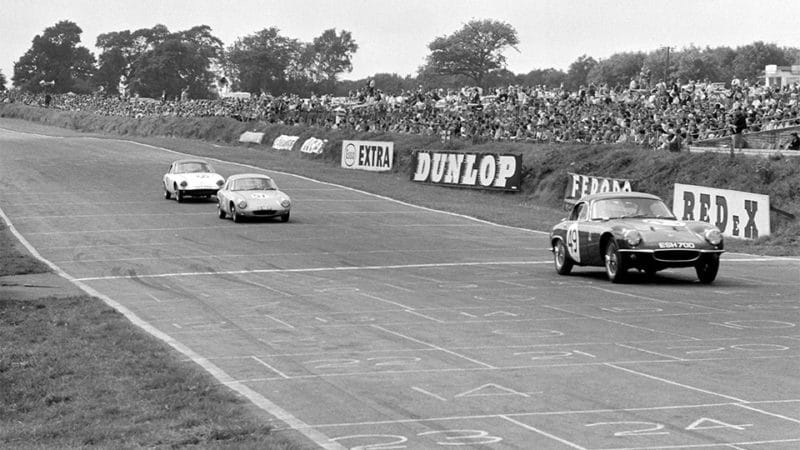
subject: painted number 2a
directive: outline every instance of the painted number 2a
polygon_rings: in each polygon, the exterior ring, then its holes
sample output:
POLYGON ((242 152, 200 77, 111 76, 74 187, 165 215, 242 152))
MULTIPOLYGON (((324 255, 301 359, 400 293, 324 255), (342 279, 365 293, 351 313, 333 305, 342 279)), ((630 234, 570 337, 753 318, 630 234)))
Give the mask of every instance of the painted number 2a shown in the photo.
MULTIPOLYGON (((669 431, 664 431, 665 425, 660 423, 640 421, 615 421, 613 422, 601 422, 586 424, 587 427, 600 427, 598 426, 617 427, 612 436, 619 437, 643 436, 664 435, 669 434, 669 431)), ((751 427, 751 424, 734 425, 714 419, 706 418, 701 418, 686 426, 685 431, 694 431, 726 428, 739 431, 743 431, 747 427, 751 427)))

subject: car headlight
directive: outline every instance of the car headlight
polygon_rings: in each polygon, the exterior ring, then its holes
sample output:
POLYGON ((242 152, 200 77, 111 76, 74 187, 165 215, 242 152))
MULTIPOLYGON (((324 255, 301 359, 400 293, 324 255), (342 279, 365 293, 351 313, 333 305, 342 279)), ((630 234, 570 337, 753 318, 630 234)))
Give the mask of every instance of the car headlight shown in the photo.
POLYGON ((247 202, 243 200, 242 200, 237 203, 238 208, 239 208, 243 209, 247 207, 247 202))
POLYGON ((291 204, 290 200, 288 199, 283 199, 280 204, 281 204, 281 206, 285 208, 289 208, 291 204))
POLYGON ((188 184, 186 180, 182 180, 184 181, 181 181, 180 186, 182 187, 186 187, 188 184))
POLYGON ((216 182, 217 186, 222 187, 224 183, 224 182, 221 178, 220 180, 216 180, 218 181, 216 182))
POLYGON ((723 241, 723 237, 720 231, 716 228, 712 228, 705 231, 704 233, 704 237, 706 241, 713 245, 718 245, 723 241))
POLYGON ((625 241, 631 246, 636 246, 640 244, 642 240, 641 234, 636 230, 627 230, 624 234, 625 241))

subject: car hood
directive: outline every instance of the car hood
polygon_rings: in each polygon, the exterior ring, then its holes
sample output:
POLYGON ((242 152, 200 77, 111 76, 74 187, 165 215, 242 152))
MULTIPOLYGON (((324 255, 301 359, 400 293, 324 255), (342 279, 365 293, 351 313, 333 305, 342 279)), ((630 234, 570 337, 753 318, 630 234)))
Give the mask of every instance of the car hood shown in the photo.
POLYGON ((187 181, 187 183, 205 184, 209 184, 216 185, 218 180, 225 180, 222 176, 216 173, 185 173, 183 174, 174 174, 173 177, 176 181, 187 181))
POLYGON ((272 205, 279 205, 284 200, 289 200, 289 197, 283 192, 276 190, 250 190, 246 191, 234 191, 233 194, 237 200, 245 200, 249 206, 261 206, 266 207, 272 205))
POLYGON ((614 219, 609 222, 612 227, 622 232, 629 230, 635 230, 640 232, 646 241, 680 241, 703 242, 705 241, 703 234, 706 230, 715 228, 712 225, 704 222, 657 219, 645 219, 614 219))

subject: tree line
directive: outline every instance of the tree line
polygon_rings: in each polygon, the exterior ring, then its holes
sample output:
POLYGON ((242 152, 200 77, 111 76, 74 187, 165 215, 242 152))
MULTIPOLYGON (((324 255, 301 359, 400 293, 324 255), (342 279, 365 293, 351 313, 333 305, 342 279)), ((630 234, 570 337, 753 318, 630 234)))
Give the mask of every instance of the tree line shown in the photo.
MULTIPOLYGON (((516 50, 519 40, 516 30, 505 22, 485 19, 471 21, 451 34, 437 37, 427 45, 430 52, 414 77, 379 72, 366 80, 339 80, 339 74, 352 71, 352 58, 359 48, 350 31, 327 29, 309 43, 282 35, 279 29, 271 27, 240 38, 226 48, 207 25, 199 25, 183 31, 173 32, 163 25, 140 29, 110 32, 98 35, 95 46, 100 50, 97 59, 86 47, 80 46, 82 30, 77 24, 67 20, 58 22, 33 38, 31 48, 14 64, 13 85, 28 92, 62 92, 89 93, 101 91, 108 95, 119 95, 121 90, 145 97, 169 97, 212 98, 220 84, 233 91, 276 94, 291 93, 307 96, 314 94, 344 95, 363 88, 370 79, 384 92, 415 90, 418 86, 450 88, 477 86, 488 88, 513 84, 564 87, 571 90, 590 84, 628 87, 632 79, 642 88, 659 81, 700 80, 728 82, 734 78, 756 80, 762 76, 765 64, 790 65, 800 63, 800 49, 759 41, 735 48, 690 46, 682 49, 663 48, 650 51, 616 53, 603 60, 582 54, 565 71, 553 68, 532 70, 524 74, 515 74, 506 69, 506 51, 516 50)), ((0 72, 0 89, 5 89, 6 77, 0 72)))

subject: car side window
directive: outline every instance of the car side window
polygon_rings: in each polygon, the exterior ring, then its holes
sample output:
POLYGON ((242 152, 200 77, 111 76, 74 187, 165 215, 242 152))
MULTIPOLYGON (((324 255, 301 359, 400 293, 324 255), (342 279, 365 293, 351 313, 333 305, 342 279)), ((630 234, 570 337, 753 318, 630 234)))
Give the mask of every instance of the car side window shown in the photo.
POLYGON ((573 221, 578 220, 586 220, 586 213, 587 207, 585 202, 581 202, 576 204, 572 211, 571 216, 570 214, 569 220, 573 221))
POLYGON ((588 210, 589 212, 588 204, 584 203, 580 205, 582 206, 578 212, 578 220, 580 221, 584 221, 588 220, 588 210))

